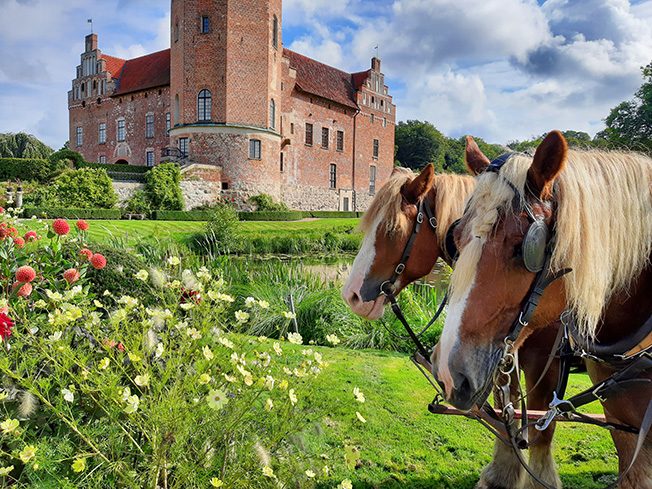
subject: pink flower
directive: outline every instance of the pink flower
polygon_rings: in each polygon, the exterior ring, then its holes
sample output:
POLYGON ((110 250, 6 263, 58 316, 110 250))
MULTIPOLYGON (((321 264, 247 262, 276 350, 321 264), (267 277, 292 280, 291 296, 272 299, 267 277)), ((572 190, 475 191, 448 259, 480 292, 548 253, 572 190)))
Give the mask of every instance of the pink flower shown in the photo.
POLYGON ((66 235, 70 232, 70 227, 68 223, 65 219, 55 219, 52 224, 52 228, 55 233, 60 236, 66 235))
POLYGON ((20 237, 13 238, 14 244, 17 248, 23 248, 25 245, 25 241, 24 239, 20 237))
POLYGON ((36 278, 36 272, 31 266, 25 265, 20 267, 16 271, 16 281, 20 283, 28 283, 32 281, 36 278))
POLYGON ((78 271, 74 268, 71 268, 66 270, 63 274, 64 279, 65 279, 68 284, 72 284, 79 280, 80 279, 80 275, 78 271))
POLYGON ((11 319, 6 313, 2 312, 0 315, 0 338, 5 341, 11 336, 12 330, 14 323, 11 319))
POLYGON ((12 287, 18 297, 22 297, 25 298, 32 294, 33 288, 31 284, 32 283, 25 283, 21 284, 20 282, 15 282, 12 287))
POLYGON ((100 270, 104 268, 106 266, 107 262, 106 258, 101 254, 97 253, 91 256, 90 261, 91 265, 96 269, 100 270))
POLYGON ((86 248, 84 248, 80 250, 79 254, 82 259, 90 260, 93 255, 93 253, 90 249, 86 248))
POLYGON ((24 236, 25 241, 34 241, 38 239, 38 236, 36 232, 32 230, 33 231, 28 231, 24 236))
POLYGON ((82 219, 78 219, 76 223, 76 227, 81 231, 85 231, 88 230, 89 226, 88 222, 82 219))

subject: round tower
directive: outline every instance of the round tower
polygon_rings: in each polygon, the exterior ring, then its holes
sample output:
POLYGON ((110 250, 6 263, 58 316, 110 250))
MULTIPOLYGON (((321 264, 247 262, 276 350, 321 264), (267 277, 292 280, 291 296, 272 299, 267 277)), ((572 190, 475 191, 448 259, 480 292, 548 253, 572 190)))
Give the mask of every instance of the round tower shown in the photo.
POLYGON ((263 192, 280 197, 280 175, 278 161, 280 152, 281 60, 282 56, 281 23, 281 0, 172 0, 171 17, 171 96, 172 128, 170 132, 171 144, 178 146, 181 151, 182 163, 196 163, 220 167, 223 187, 244 197, 263 192))

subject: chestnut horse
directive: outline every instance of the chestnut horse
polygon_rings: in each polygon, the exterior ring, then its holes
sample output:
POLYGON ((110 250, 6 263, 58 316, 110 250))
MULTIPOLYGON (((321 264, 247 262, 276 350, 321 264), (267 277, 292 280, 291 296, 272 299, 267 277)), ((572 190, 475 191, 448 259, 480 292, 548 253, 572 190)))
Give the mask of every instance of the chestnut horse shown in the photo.
MULTIPOLYGON (((515 153, 479 177, 467 209, 453 235, 460 254, 451 278, 450 302, 440 345, 437 374, 445 388, 449 402, 463 410, 484 401, 489 393, 497 366, 506 349, 506 339, 519 323, 523 326, 513 345, 516 350, 528 336, 545 329, 566 310, 575 321, 575 342, 591 345, 609 345, 638 335, 652 313, 652 159, 636 153, 569 150, 561 132, 553 131, 540 144, 533 157, 515 153), (573 270, 546 288, 528 323, 523 325, 519 315, 538 275, 527 262, 525 240, 533 226, 540 229, 544 226, 550 231, 548 254, 542 273, 554 274, 565 269, 573 270)), ((627 470, 635 452, 636 435, 619 431, 611 431, 619 458, 619 488, 652 489, 652 437, 648 436, 634 465, 627 470)), ((609 397, 602 403, 608 421, 637 428, 641 426, 652 395, 652 384, 647 381, 609 397)), ((615 366, 588 360, 587 366, 593 382, 601 382, 617 370, 615 366)), ((646 370, 642 378, 652 380, 652 371, 646 370)), ((482 157, 475 164, 489 161, 482 157)))
MULTIPOLYGON (((365 237, 343 290, 343 297, 353 312, 368 319, 377 319, 383 314, 387 299, 380 291, 381 284, 391 277, 401 258, 417 215, 417 204, 425 199, 436 221, 435 229, 425 222, 415 240, 413 249, 404 271, 394 286, 395 295, 412 282, 429 274, 440 256, 451 266, 451 260, 445 252, 446 233, 452 223, 462 215, 467 198, 475 186, 475 179, 470 176, 439 174, 435 175, 432 165, 428 165, 418 176, 406 169, 395 169, 389 181, 379 190, 361 224, 365 237)), ((511 448, 498 439, 494 445, 494 460, 483 472, 477 488, 519 488, 526 483, 523 469, 511 448)), ((522 364, 529 390, 542 375, 546 362, 545 355, 552 347, 556 334, 549 328, 534 335, 525 345, 522 364)), ((551 453, 551 444, 555 423, 543 432, 537 434, 530 446, 530 465, 543 481, 561 487, 551 453)), ((546 408, 551 399, 558 371, 556 360, 528 397, 528 408, 539 410, 546 408)), ((467 137, 466 159, 471 173, 481 171, 489 163, 472 139, 467 137)))

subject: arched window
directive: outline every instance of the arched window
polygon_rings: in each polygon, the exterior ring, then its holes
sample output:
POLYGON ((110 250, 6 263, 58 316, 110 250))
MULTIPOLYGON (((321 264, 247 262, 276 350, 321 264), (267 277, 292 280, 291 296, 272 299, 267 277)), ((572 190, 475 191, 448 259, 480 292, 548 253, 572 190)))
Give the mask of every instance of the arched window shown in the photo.
POLYGON ((271 99, 270 104, 270 128, 275 129, 275 103, 273 99, 271 99))
POLYGON ((211 114, 212 96, 210 90, 204 89, 199 92, 198 97, 198 110, 197 108, 198 121, 211 121, 211 114))
POLYGON ((272 43, 274 48, 278 48, 278 19, 276 15, 275 14, 273 18, 272 35, 272 43))

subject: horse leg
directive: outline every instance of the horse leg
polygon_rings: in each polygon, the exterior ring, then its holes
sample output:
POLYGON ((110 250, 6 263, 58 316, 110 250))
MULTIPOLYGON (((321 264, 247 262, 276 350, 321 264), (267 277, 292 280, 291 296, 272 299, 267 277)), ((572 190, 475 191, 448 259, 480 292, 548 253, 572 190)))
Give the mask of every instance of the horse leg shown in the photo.
MULTIPOLYGON (((552 399, 552 394, 556 387, 560 365, 559 359, 553 359, 547 372, 541 376, 547 362, 557 334, 557 328, 549 327, 536 332, 529 337, 524 346, 530 345, 525 352, 522 347, 519 354, 525 374, 528 395, 527 404, 529 409, 546 411, 552 399)), ((554 421, 547 429, 542 432, 537 430, 533 427, 529 427, 529 466, 539 479, 551 486, 558 488, 562 487, 555 462, 552 456, 552 443, 555 427, 554 421)), ((525 472, 523 489, 542 489, 542 486, 525 472)))
MULTIPOLYGON (((639 385, 633 389, 607 399, 603 404, 606 419, 611 422, 630 425, 636 427, 640 426, 648 404, 652 396, 652 387, 639 385)), ((631 469, 626 473, 618 485, 618 489, 652 489, 652 433, 649 433, 641 450, 631 469)), ((612 431, 611 433, 619 458, 619 474, 623 473, 629 466, 635 451, 637 440, 637 435, 619 431, 612 431)), ((587 369, 593 382, 598 383, 612 374, 613 370, 607 366, 591 361, 587 361, 587 369)), ((652 379, 652 373, 647 376, 652 379)))

